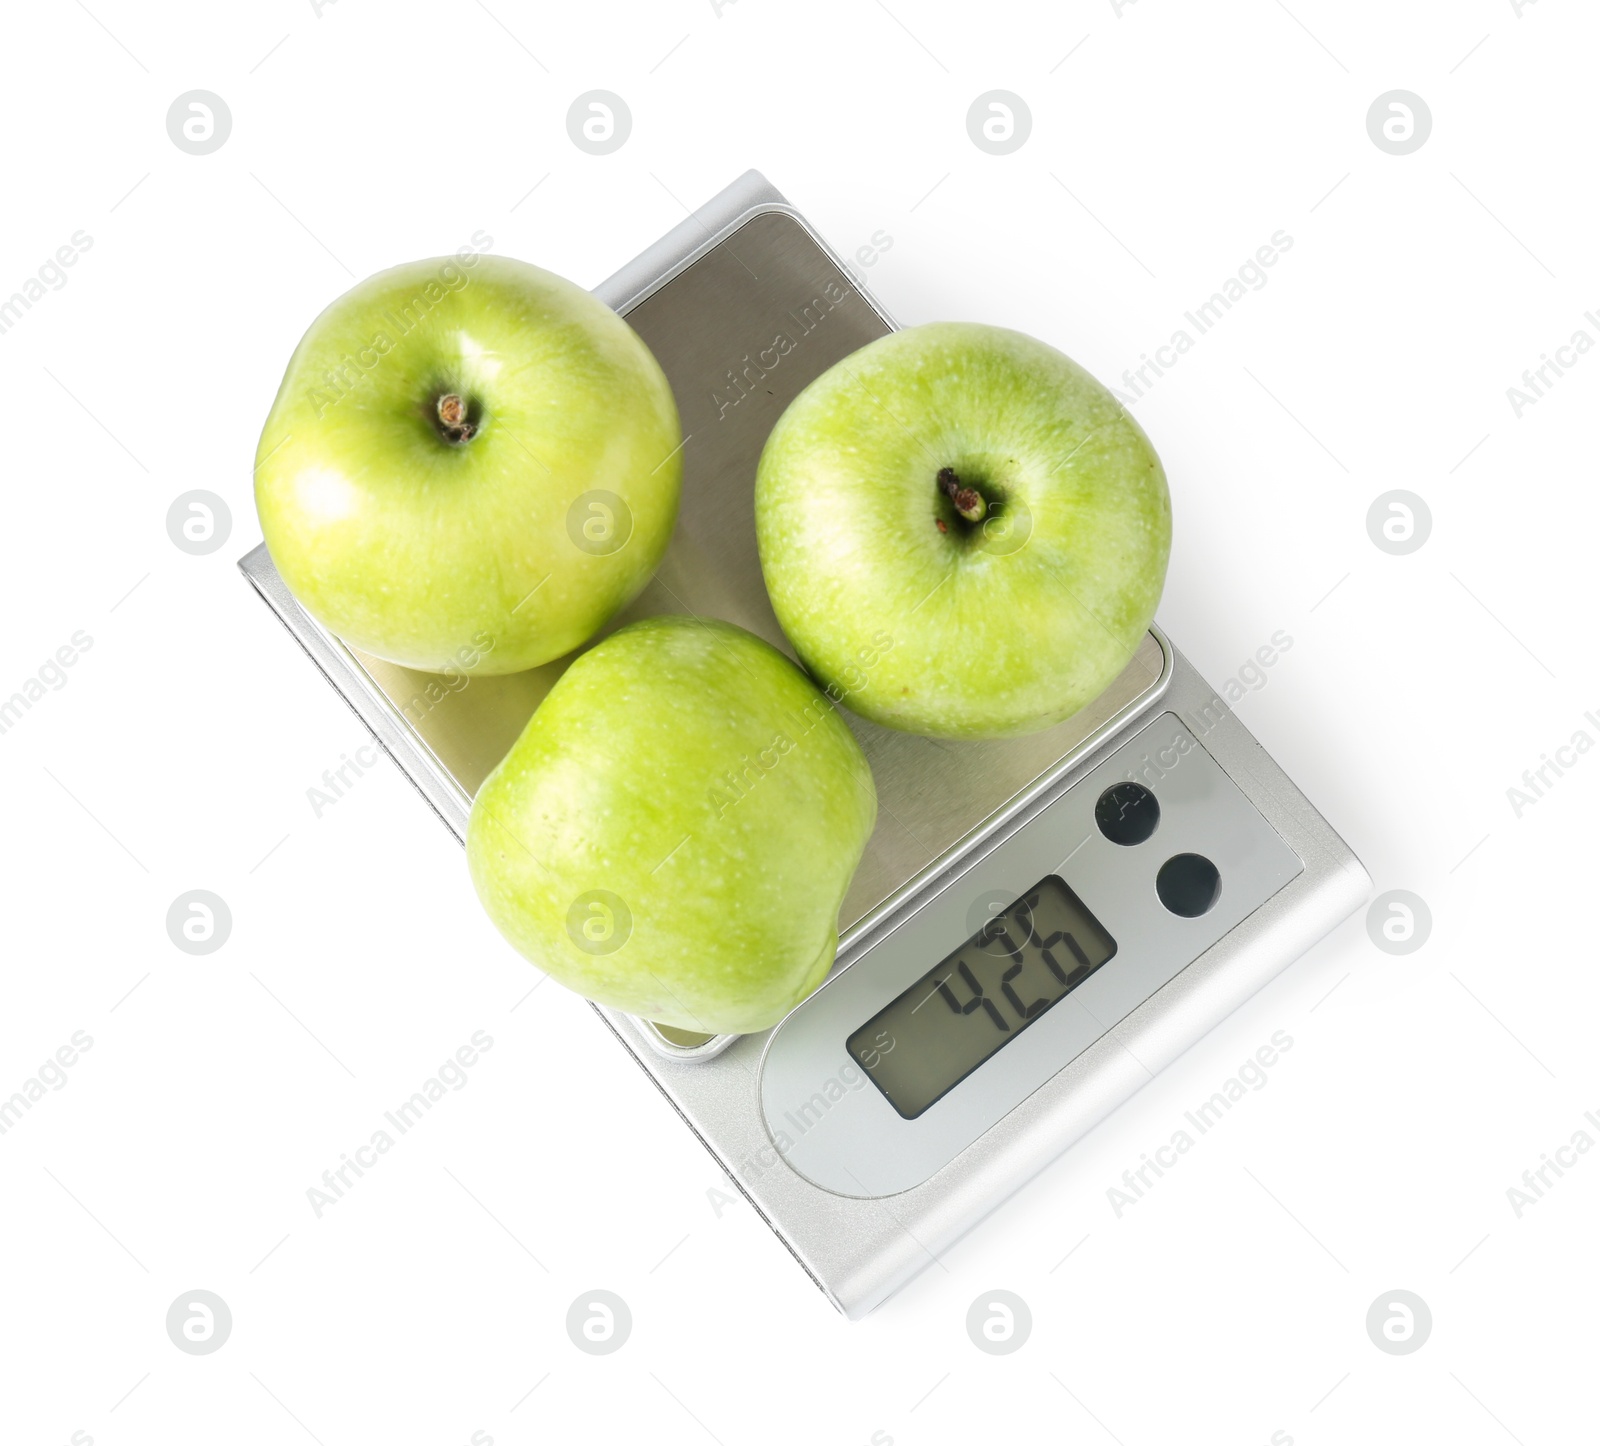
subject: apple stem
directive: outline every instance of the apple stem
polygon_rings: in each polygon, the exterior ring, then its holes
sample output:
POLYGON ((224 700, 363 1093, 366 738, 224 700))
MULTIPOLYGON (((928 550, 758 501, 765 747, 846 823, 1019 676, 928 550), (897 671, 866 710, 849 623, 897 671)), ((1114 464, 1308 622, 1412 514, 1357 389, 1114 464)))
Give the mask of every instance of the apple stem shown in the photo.
POLYGON ((440 429, 447 440, 457 444, 464 443, 475 434, 476 427, 468 418, 468 407, 464 398, 454 393, 445 393, 438 398, 436 408, 440 429))
POLYGON ((938 487, 950 500, 960 516, 969 523, 977 523, 983 519, 988 509, 985 499, 976 489, 961 482, 953 468, 947 466, 940 469, 937 476, 938 487))

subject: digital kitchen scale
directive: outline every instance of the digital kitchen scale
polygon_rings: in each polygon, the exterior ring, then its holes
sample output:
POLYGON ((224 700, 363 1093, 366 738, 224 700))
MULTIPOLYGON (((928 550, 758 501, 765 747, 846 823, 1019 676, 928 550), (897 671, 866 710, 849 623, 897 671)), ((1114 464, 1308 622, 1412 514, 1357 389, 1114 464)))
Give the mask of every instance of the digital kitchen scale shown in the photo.
MULTIPOLYGON (((869 1312, 1365 900, 1371 883, 1357 858, 1163 634, 1152 628, 1113 685, 1070 720, 1027 738, 961 744, 886 730, 844 711, 871 764, 879 795, 878 822, 841 911, 839 955, 829 979, 771 1030, 750 1036, 700 1036, 594 1007, 838 1310, 855 1319, 869 1312)), ((771 611, 759 568, 753 514, 753 477, 763 442, 790 400, 833 363, 895 327, 879 305, 774 188, 751 170, 596 290, 646 340, 672 383, 685 432, 683 506, 673 541, 653 581, 607 631, 643 616, 688 613, 735 622, 793 655, 771 611)), ((293 601, 262 545, 240 562, 246 576, 460 840, 475 790, 510 747, 568 659, 505 678, 418 674, 355 651, 326 632, 293 601)))

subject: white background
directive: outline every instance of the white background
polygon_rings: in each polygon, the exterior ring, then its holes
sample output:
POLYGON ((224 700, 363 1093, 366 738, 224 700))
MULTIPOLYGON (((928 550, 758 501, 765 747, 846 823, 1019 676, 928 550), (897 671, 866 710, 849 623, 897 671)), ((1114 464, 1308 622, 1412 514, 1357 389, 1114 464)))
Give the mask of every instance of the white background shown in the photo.
POLYGON ((0 1437, 8 1443, 392 1442, 957 1443, 1571 1442, 1592 1437, 1600 1151, 1586 1155, 1518 1218, 1506 1192, 1599 1109, 1592 752, 1518 817, 1505 791, 1600 711, 1593 633, 1596 355, 1585 357, 1518 418, 1505 392, 1600 306, 1593 87, 1600 18, 1576 0, 1495 0, 992 3, 754 0, 539 6, 525 1, 218 5, 65 0, 8 11, 1 107, 8 143, 0 297, 83 229, 94 245, 0 340, 6 522, 0 530, 0 696, 10 696, 80 628, 94 645, 0 740, 4 806, 0 1096, 82 1029, 94 1044, 0 1141, 0 1437), (1218 687, 1279 629, 1294 642, 1237 711, 1388 888, 1419 893, 1434 916, 1425 946, 1393 957, 1353 917, 865 1323, 838 1318, 581 1001, 537 979, 479 914, 458 846, 386 761, 317 819, 306 792, 366 736, 234 570, 259 537, 249 490, 254 442, 290 350, 313 315, 360 276, 492 234, 494 247, 593 286, 748 166, 759 166, 844 255, 882 229, 894 242, 864 277, 900 321, 975 318, 1036 333, 1113 382, 1281 228, 1293 249, 1134 409, 1168 466, 1176 537, 1160 622, 1218 687), (305 1193, 477 1029, 495 1040, 469 1079, 319 1220, 305 1193), (1120 1219, 1106 1193, 1278 1029, 1295 1040, 1268 1080, 1120 1219), (629 1302, 634 1333, 615 1355, 580 1354, 564 1328, 569 1303, 598 1286, 629 1302), (212 956, 181 954, 166 935, 168 904, 197 887, 228 901, 233 934, 212 956), (594 158, 568 140, 567 106, 596 87, 624 96, 635 124, 621 150, 594 158), (168 1304, 198 1287, 222 1296, 235 1322, 222 1350, 192 1357, 167 1339, 168 1304), (190 557, 167 538, 168 505, 195 487, 227 499, 233 531, 220 551, 190 557), (985 155, 965 132, 971 100, 997 87, 1025 98, 1034 129, 1013 155, 985 155), (1367 508, 1394 487, 1425 497, 1434 527, 1420 551, 1391 557, 1368 539, 1367 508), (964 1326, 970 1304, 1000 1287, 1030 1304, 1032 1338, 1006 1357, 979 1352, 964 1326), (1398 1287, 1429 1303, 1433 1333, 1413 1355, 1386 1355, 1367 1336, 1368 1305, 1398 1287), (1412 155, 1387 155, 1367 135, 1368 106, 1396 87, 1426 98, 1433 133, 1412 155), (165 129, 171 101, 197 87, 226 99, 233 132, 212 155, 184 154, 165 129))

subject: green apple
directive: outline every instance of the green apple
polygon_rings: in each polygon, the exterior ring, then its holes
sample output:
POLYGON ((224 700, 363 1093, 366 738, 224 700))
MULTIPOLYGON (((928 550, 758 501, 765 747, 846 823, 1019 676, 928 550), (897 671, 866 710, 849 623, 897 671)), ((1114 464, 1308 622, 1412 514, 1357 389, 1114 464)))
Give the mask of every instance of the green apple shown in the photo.
POLYGON ((378 657, 421 670, 504 674, 536 666, 580 646, 643 587, 666 548, 676 519, 681 482, 680 423, 668 381, 644 343, 620 317, 582 288, 531 264, 463 249, 455 258, 402 265, 361 282, 322 311, 296 348, 261 436, 255 470, 256 503, 269 553, 296 600, 335 635, 378 657))
POLYGON ((888 727, 967 740, 1030 733, 1065 719, 1102 692, 1132 657, 1152 618, 1163 586, 1170 545, 1170 502, 1163 469, 1146 435, 1107 389, 1065 355, 1017 331, 969 323, 934 323, 891 333, 838 362, 801 392, 777 423, 761 455, 756 482, 756 518, 761 564, 776 616, 806 666, 854 710, 888 727))
POLYGON ((839 909, 875 822, 876 794, 867 760, 839 713, 790 660, 764 641, 731 624, 670 615, 629 624, 580 656, 567 669, 473 801, 466 842, 471 876, 488 914, 511 943, 551 977, 587 998, 662 1024, 713 1034, 753 1032, 772 1025, 824 980, 835 958, 839 909))

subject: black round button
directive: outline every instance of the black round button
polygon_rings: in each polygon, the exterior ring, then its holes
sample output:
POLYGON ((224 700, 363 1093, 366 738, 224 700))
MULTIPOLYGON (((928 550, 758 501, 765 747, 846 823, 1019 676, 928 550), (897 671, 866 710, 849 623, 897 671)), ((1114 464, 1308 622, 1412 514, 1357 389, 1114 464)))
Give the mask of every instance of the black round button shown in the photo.
POLYGON ((1106 839, 1123 846, 1132 846, 1143 843, 1151 837, 1159 824, 1160 808, 1154 794, 1137 782, 1125 781, 1108 788, 1099 798, 1095 812, 1097 825, 1106 839))
POLYGON ((1170 858, 1159 870, 1156 881, 1156 892, 1162 904, 1175 915, 1191 918, 1203 915, 1213 906, 1221 892, 1219 871, 1209 859, 1195 853, 1182 853, 1170 858))

